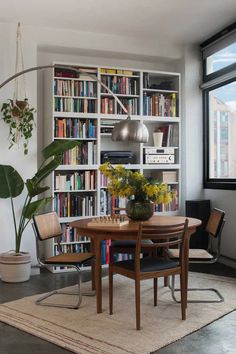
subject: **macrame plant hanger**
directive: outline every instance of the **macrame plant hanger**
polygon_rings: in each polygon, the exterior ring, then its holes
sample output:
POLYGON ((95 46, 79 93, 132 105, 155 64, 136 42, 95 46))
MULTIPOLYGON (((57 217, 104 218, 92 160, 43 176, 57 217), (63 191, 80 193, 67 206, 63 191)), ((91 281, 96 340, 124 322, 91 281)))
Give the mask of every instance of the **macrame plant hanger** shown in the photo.
MULTIPOLYGON (((15 74, 16 74, 21 71, 24 71, 24 63, 22 47, 22 41, 21 26, 19 21, 17 28, 16 48, 16 55, 15 70, 15 74)), ((16 104, 18 100, 22 99, 23 98, 19 96, 20 92, 20 79, 22 79, 23 83, 23 88, 24 98, 26 98, 26 86, 25 75, 21 75, 23 76, 21 78, 17 77, 15 80, 15 84, 14 88, 13 99, 14 104, 16 104)))

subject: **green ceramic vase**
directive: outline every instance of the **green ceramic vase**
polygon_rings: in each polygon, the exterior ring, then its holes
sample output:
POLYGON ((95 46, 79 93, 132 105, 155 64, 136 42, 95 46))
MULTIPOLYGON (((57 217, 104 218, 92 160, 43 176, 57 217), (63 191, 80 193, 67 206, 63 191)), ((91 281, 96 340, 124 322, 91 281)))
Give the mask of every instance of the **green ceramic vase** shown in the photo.
POLYGON ((145 200, 147 201, 141 201, 131 200, 127 202, 126 211, 127 215, 131 220, 138 221, 145 221, 151 218, 153 214, 153 204, 151 201, 145 200))

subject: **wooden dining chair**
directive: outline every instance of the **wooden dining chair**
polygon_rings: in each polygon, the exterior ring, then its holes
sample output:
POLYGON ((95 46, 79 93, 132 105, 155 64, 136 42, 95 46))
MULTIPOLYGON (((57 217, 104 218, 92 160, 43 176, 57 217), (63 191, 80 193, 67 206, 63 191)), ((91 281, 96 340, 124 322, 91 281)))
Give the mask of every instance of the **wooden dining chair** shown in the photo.
MULTIPOLYGON (((129 258, 134 258, 136 242, 135 240, 112 240, 109 249, 109 262, 111 263, 115 261, 115 255, 121 254, 122 255, 128 255, 129 258)), ((125 215, 126 208, 111 207, 111 216, 119 214, 125 215)), ((152 244, 153 242, 150 240, 143 240, 143 244, 144 243, 152 244)), ((146 250, 147 255, 149 251, 150 250, 146 250)), ((143 252, 145 252, 145 249, 143 249, 143 252)))
POLYGON ((153 279, 154 295, 154 306, 157 306, 157 278, 172 275, 180 274, 181 292, 181 302, 182 320, 186 319, 187 290, 186 287, 186 274, 187 270, 185 256, 188 247, 187 234, 188 220, 186 219, 184 223, 178 224, 172 226, 162 225, 149 225, 144 222, 139 224, 139 230, 136 241, 135 252, 135 256, 133 260, 122 261, 110 263, 109 268, 109 308, 110 314, 113 314, 113 274, 119 274, 134 280, 135 282, 135 294, 136 316, 136 329, 140 331, 140 320, 141 316, 140 311, 140 280, 153 279), (143 258, 139 258, 143 247, 144 248, 149 249, 168 248, 171 246, 180 246, 180 259, 177 261, 170 260, 166 258, 161 258, 157 256, 158 252, 152 252, 152 256, 143 258), (151 244, 142 244, 143 240, 150 240, 148 239, 155 240, 155 243, 151 244))
MULTIPOLYGON (((63 253, 60 243, 60 238, 62 235, 62 231, 60 223, 56 212, 51 212, 33 216, 33 223, 32 225, 35 233, 37 244, 36 243, 37 256, 38 262, 40 267, 57 266, 70 267, 74 268, 77 272, 78 282, 78 290, 73 292, 62 290, 55 290, 37 299, 36 302, 37 305, 59 307, 78 309, 80 305, 82 300, 81 283, 81 272, 80 267, 83 263, 88 261, 94 258, 94 254, 89 252, 83 253, 63 253), (59 254, 48 258, 44 259, 40 257, 39 248, 39 243, 44 241, 45 242, 52 238, 56 238, 59 250, 59 254), (56 294, 76 295, 78 296, 78 300, 76 304, 62 304, 51 302, 43 301, 56 294)), ((94 295, 94 291, 90 293, 86 293, 86 295, 90 296, 94 295)))
MULTIPOLYGON (((211 212, 206 226, 206 230, 208 234, 208 249, 189 249, 189 263, 207 264, 211 264, 216 263, 219 259, 220 255, 221 241, 221 235, 225 222, 225 212, 217 208, 213 208, 211 212), (214 253, 213 247, 213 243, 216 243, 216 249, 214 253)), ((223 302, 224 298, 218 290, 214 288, 189 288, 188 291, 208 291, 213 292, 217 295, 217 299, 213 300, 208 299, 204 299, 188 300, 189 303, 208 303, 223 302)), ((170 258, 176 261, 179 257, 180 252, 178 248, 171 249, 171 248, 167 251, 170 258)), ((170 287, 172 291, 172 296, 175 301, 179 302, 176 297, 175 294, 176 291, 180 291, 180 289, 175 289, 175 279, 173 276, 170 287)))

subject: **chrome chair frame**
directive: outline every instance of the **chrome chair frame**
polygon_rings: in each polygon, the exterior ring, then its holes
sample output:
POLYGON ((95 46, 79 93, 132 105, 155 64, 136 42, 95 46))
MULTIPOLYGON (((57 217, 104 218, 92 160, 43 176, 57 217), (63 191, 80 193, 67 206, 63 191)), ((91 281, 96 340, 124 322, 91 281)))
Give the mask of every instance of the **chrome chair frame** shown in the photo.
MULTIPOLYGON (((78 281, 77 280, 78 291, 73 291, 73 292, 62 290, 54 290, 42 296, 35 301, 36 304, 42 306, 58 307, 63 308, 77 309, 80 307, 82 300, 82 295, 87 296, 95 296, 95 291, 85 292, 81 292, 81 268, 77 265, 63 263, 63 266, 70 267, 75 269, 77 273, 77 277, 78 281), (52 303, 47 302, 43 302, 43 300, 47 299, 52 296, 55 295, 62 295, 60 294, 67 295, 71 295, 73 296, 78 295, 78 300, 76 304, 72 305, 52 303)), ((40 256, 39 247, 39 238, 40 240, 33 218, 32 226, 36 239, 36 255, 39 267, 42 268, 50 266, 57 266, 61 263, 45 263, 41 260, 40 256)), ((59 238, 58 241, 58 245, 59 253, 62 254, 62 249, 59 238)), ((58 238, 62 235, 60 234, 53 236, 58 238)))
MULTIPOLYGON (((194 260, 189 260, 190 265, 191 264, 212 264, 216 263, 219 259, 220 255, 221 241, 221 235, 225 222, 225 221, 224 217, 221 223, 217 238, 217 247, 216 252, 213 256, 213 258, 207 261, 201 260, 202 261, 194 260)), ((217 295, 218 299, 214 300, 189 300, 186 302, 191 303, 217 303, 224 302, 224 298, 220 292, 217 289, 213 288, 188 288, 188 291, 198 291, 202 292, 209 291, 213 292, 217 295)), ((171 291, 171 294, 173 299, 176 303, 180 303, 180 300, 177 300, 175 293, 180 291, 180 289, 175 289, 175 277, 173 274, 171 285, 169 283, 168 285, 171 291)), ((212 243, 212 237, 209 237, 207 251, 210 253, 209 251, 211 247, 212 243)))

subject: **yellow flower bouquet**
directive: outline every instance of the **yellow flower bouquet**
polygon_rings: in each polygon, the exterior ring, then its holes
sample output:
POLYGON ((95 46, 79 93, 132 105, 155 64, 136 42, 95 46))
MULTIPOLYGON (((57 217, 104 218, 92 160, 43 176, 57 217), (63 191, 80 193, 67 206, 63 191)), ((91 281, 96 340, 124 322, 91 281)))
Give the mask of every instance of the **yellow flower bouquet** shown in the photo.
POLYGON ((108 191, 116 197, 120 196, 128 199, 127 208, 127 213, 129 217, 135 220, 146 220, 152 216, 153 212, 153 207, 152 202, 156 204, 164 203, 165 204, 169 203, 175 197, 173 192, 169 192, 167 184, 159 182, 155 179, 146 178, 143 174, 137 171, 134 172, 126 168, 122 165, 118 165, 114 167, 109 163, 105 163, 100 166, 100 170, 108 179, 108 191), (148 209, 147 215, 145 218, 145 209, 148 209), (137 214, 136 216, 130 215, 130 212, 137 214))

